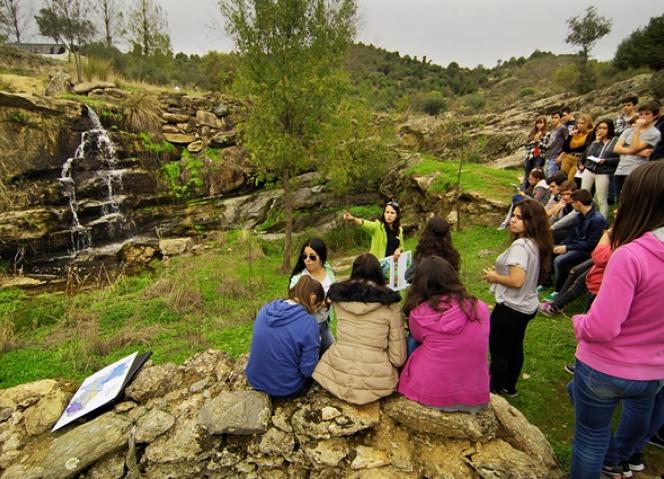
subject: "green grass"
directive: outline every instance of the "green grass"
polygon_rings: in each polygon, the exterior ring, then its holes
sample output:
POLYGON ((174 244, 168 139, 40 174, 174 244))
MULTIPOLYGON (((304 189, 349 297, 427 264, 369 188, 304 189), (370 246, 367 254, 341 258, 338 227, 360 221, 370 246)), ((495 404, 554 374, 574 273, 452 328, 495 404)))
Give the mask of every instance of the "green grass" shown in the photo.
MULTIPOLYGON (((101 367, 137 350, 152 350, 154 361, 180 363, 192 355, 211 347, 236 356, 249 350, 254 315, 265 302, 285 295, 289 273, 280 272, 282 242, 268 243, 248 233, 233 231, 220 234, 200 256, 175 257, 159 265, 153 273, 122 278, 106 288, 73 296, 50 294, 29 297, 19 291, 0 291, 0 319, 17 318, 16 342, 18 346, 0 357, 0 388, 44 378, 63 378, 80 380, 101 367)), ((564 364, 574 360, 575 341, 569 316, 550 318, 539 315, 530 324, 526 334, 524 376, 519 382, 519 397, 509 400, 544 432, 554 449, 560 465, 565 470, 569 468, 570 447, 575 418, 566 391, 566 385, 571 377, 563 370, 564 364)), ((453 241, 462 254, 462 277, 470 292, 491 306, 494 301, 486 283, 482 279, 483 268, 493 265, 496 256, 510 244, 507 234, 488 227, 472 227, 453 234, 453 241)), ((332 265, 367 248, 370 239, 357 228, 345 225, 326 235, 332 265)), ((660 466, 664 465, 664 453, 646 449, 646 460, 660 466)), ((580 311, 584 302, 580 300, 568 307, 568 314, 580 311)), ((415 249, 417 238, 407 236, 405 248, 415 249)), ((336 268, 339 276, 350 274, 347 268, 336 268)))
MULTIPOLYGON (((461 174, 461 186, 462 192, 471 192, 478 193, 488 198, 497 200, 508 201, 513 194, 514 188, 510 185, 517 182, 518 171, 510 170, 496 170, 478 163, 464 162, 461 174)), ((405 170, 405 174, 409 176, 418 176, 437 175, 428 190, 433 193, 446 193, 450 187, 456 184, 459 165, 459 161, 439 161, 428 155, 423 155, 420 163, 405 170)))

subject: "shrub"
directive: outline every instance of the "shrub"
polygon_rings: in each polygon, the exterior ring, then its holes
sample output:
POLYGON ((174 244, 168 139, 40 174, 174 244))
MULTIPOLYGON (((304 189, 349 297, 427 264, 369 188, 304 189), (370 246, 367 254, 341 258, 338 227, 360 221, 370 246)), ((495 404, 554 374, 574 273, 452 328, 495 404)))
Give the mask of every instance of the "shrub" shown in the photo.
POLYGON ((580 77, 580 70, 576 64, 570 64, 556 70, 554 74, 554 79, 555 83, 566 90, 574 90, 578 84, 580 77))
POLYGON ((486 104, 486 100, 482 95, 478 94, 473 94, 468 96, 464 100, 464 105, 469 109, 474 112, 478 112, 482 110, 486 104))
POLYGON ((444 97, 439 94, 434 96, 429 94, 424 99, 422 106, 423 111, 430 115, 434 116, 438 114, 447 110, 447 103, 444 97))
POLYGON ((145 132, 156 133, 160 131, 161 125, 161 118, 153 99, 144 95, 132 95, 122 101, 121 109, 122 119, 124 128, 130 131, 138 133, 145 132))
POLYGON ((523 97, 535 95, 537 92, 536 88, 530 87, 523 87, 519 93, 519 97, 523 98, 523 97))

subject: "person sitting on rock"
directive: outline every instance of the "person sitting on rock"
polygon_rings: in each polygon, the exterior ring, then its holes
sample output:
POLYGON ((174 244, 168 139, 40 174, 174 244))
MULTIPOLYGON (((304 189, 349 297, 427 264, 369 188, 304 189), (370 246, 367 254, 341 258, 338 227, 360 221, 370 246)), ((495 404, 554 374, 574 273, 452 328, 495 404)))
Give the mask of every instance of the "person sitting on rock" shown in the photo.
MULTIPOLYGON (((330 287, 335 281, 335 275, 331 266, 327 261, 327 247, 324 241, 320 238, 312 238, 306 240, 302 246, 289 281, 289 288, 293 287, 301 277, 306 275, 312 277, 321 283, 326 294, 330 287)), ((321 343, 321 355, 333 344, 334 338, 328 324, 333 317, 333 312, 324 302, 319 309, 314 313, 314 317, 317 321, 319 327, 321 343)))
POLYGON ((411 335, 421 344, 408 359, 401 373, 398 391, 407 398, 424 405, 447 411, 458 411, 477 412, 489 404, 489 370, 487 361, 489 346, 489 314, 487 305, 471 296, 462 284, 457 271, 448 261, 437 256, 424 258, 418 265, 413 284, 409 289, 403 312, 408 316, 411 335))
POLYGON ((303 275, 290 290, 286 300, 275 300, 262 307, 255 320, 249 359, 245 372, 248 382, 254 389, 265 392, 271 396, 286 398, 295 397, 305 393, 311 383, 311 375, 319 359, 320 336, 318 324, 312 315, 319 307, 325 299, 323 287, 319 282, 307 275, 303 275))
POLYGON ((335 309, 337 318, 337 340, 322 357, 313 374, 313 378, 325 389, 337 397, 354 404, 366 404, 392 394, 398 383, 398 369, 406 360, 406 348, 405 333, 399 305, 400 295, 387 287, 378 259, 370 253, 363 253, 354 260, 350 279, 330 286, 328 297, 335 309))

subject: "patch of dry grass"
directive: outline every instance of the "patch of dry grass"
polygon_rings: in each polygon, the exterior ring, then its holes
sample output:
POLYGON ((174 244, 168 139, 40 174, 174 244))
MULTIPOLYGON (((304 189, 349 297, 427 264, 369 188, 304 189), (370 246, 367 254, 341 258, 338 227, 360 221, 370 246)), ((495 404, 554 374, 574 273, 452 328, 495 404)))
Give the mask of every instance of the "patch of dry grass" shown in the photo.
POLYGON ((15 327, 13 322, 10 318, 6 317, 0 317, 0 353, 7 352, 15 348, 17 344, 16 340, 15 331, 15 327))
POLYGON ((203 310, 203 298, 201 293, 193 288, 188 282, 168 277, 162 277, 145 290, 143 294, 147 298, 159 298, 165 301, 169 308, 180 314, 199 312, 203 310))
POLYGON ((121 110, 123 117, 123 125, 126 130, 138 133, 146 132, 149 133, 157 133, 161 132, 161 117, 155 100, 149 95, 132 94, 121 102, 121 110))
POLYGON ((0 73, 0 90, 11 92, 18 92, 39 95, 43 94, 46 83, 43 78, 34 76, 29 76, 7 73, 0 73))

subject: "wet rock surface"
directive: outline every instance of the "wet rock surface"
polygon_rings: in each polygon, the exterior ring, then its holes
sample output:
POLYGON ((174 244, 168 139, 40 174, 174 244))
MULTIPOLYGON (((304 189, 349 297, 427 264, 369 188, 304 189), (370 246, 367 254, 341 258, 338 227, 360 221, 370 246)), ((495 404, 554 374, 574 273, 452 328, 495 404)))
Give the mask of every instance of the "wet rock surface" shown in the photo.
POLYGON ((248 387, 242 374, 247 356, 235 360, 224 353, 210 349, 191 358, 181 365, 148 363, 114 408, 89 421, 72 423, 56 433, 37 432, 29 417, 48 417, 36 411, 65 409, 57 394, 70 394, 72 387, 50 379, 16 387, 0 392, 0 479, 85 478, 248 478, 462 478, 560 478, 550 446, 540 431, 502 398, 493 395, 490 408, 478 414, 446 413, 426 408, 396 395, 364 406, 355 406, 333 397, 315 384, 304 397, 288 400, 274 400, 248 387))

